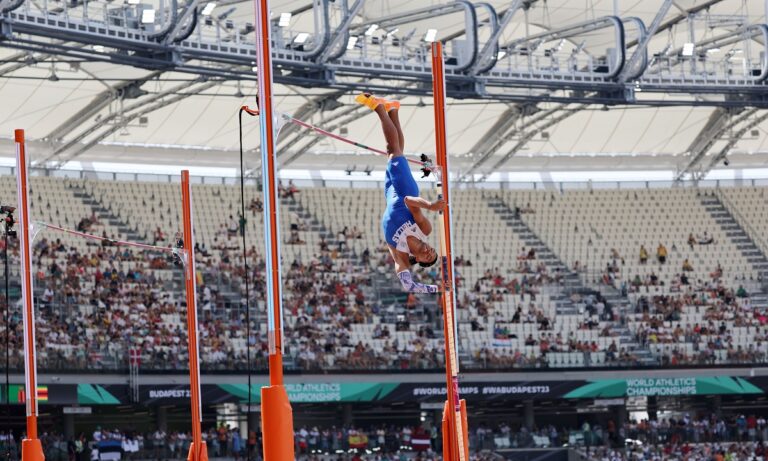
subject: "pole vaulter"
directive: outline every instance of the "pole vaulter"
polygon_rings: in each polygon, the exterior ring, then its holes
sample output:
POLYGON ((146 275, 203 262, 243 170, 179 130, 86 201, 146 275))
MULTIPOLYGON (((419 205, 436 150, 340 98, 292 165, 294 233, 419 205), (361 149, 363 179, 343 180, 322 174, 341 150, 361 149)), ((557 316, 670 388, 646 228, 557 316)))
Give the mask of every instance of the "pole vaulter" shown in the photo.
POLYGON ((283 382, 283 327, 282 290, 279 224, 278 192, 275 142, 277 121, 274 116, 272 97, 271 29, 268 0, 255 0, 257 33, 256 34, 260 132, 261 137, 262 170, 264 209, 264 232, 266 243, 266 277, 268 316, 268 345, 270 385, 261 389, 263 449, 264 459, 268 461, 294 461, 294 436, 291 406, 283 382))
POLYGON ((442 423, 443 435, 443 461, 469 461, 467 413, 465 400, 460 399, 458 375, 459 371, 458 350, 458 337, 455 316, 455 283, 452 253, 451 212, 449 165, 446 146, 445 93, 444 65, 442 43, 436 41, 432 46, 432 62, 436 147, 436 165, 440 197, 447 203, 438 220, 438 230, 440 246, 440 262, 442 277, 441 299, 443 311, 446 366, 446 382, 448 399, 445 403, 442 423))
POLYGON ((15 130, 17 181, 17 192, 19 219, 19 227, 18 236, 20 245, 21 265, 24 341, 25 373, 26 431, 27 436, 22 442, 22 461, 45 461, 41 443, 38 437, 37 415, 38 411, 35 331, 35 317, 34 313, 30 227, 30 219, 28 195, 28 176, 25 146, 25 139, 24 130, 15 130))
POLYGON ((197 311, 196 274, 195 264, 193 220, 191 198, 191 190, 188 170, 182 170, 181 175, 181 185, 183 212, 183 251, 182 260, 184 264, 187 313, 188 347, 190 382, 190 390, 192 433, 192 442, 189 449, 187 461, 208 461, 206 442, 202 441, 201 426, 202 416, 200 388, 198 325, 197 311))

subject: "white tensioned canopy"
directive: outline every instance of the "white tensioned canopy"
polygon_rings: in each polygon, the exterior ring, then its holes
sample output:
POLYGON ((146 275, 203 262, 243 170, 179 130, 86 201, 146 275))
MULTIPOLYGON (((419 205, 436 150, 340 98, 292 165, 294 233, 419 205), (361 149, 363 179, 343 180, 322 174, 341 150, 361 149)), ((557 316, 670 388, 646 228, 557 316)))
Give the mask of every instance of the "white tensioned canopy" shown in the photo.
MULTIPOLYGON (((4 47, 0 40, 0 102, 0 136, 4 139, 2 157, 14 155, 10 141, 14 128, 24 128, 34 148, 30 152, 34 161, 56 160, 56 147, 77 138, 76 148, 94 138, 85 131, 129 106, 163 103, 145 115, 146 120, 134 120, 70 159, 81 162, 112 162, 223 167, 236 167, 238 143, 237 109, 243 104, 255 104, 255 83, 251 81, 200 84, 188 73, 154 71, 103 62, 67 62, 69 58, 52 58, 35 54, 33 64, 27 52, 4 47), (140 86, 142 93, 121 102, 114 100, 72 127, 65 122, 107 92, 127 82, 152 77, 140 86), (166 93, 170 96, 159 99, 155 96, 166 93), (55 133, 56 141, 48 139, 55 133)), ((528 139, 497 171, 592 169, 678 169, 685 163, 692 144, 718 108, 703 106, 648 107, 641 105, 607 107, 599 104, 586 107, 573 103, 562 108, 575 113, 528 139)), ((539 0, 527 11, 528 27, 519 12, 501 42, 613 14, 616 7, 620 17, 635 16, 650 26, 662 0, 539 0)), ((448 99, 448 144, 455 169, 466 169, 483 153, 472 150, 514 103, 489 100, 448 99)), ((325 137, 318 141, 313 134, 304 131, 304 138, 281 148, 280 158, 293 157, 288 168, 331 169, 381 167, 381 159, 325 137)), ((431 99, 409 96, 401 99, 407 153, 434 152, 431 99)), ((731 166, 762 167, 768 160, 768 120, 747 131, 730 149, 731 166)), ((707 10, 712 17, 744 16, 749 24, 766 23, 763 0, 721 0, 707 10)), ((275 85, 277 110, 290 113, 337 90, 275 85)), ((358 21, 369 20, 439 3, 425 0, 368 0, 358 21)), ((649 55, 680 47, 690 40, 687 18, 657 35, 649 43, 649 55)), ((368 114, 346 124, 346 136, 374 146, 384 146, 376 118, 368 114)), ((427 29, 437 28, 437 40, 463 30, 463 19, 459 14, 409 24, 401 29, 414 30, 416 36, 423 36, 427 29)), ((233 8, 226 17, 239 24, 253 21, 253 4, 236 0, 215 8, 214 14, 233 8)), ((333 125, 337 112, 354 104, 352 91, 338 98, 343 107, 313 113, 305 120, 320 127, 333 125)), ((734 26, 701 17, 695 28, 696 41, 732 31, 734 26)), ((246 118, 245 135, 249 166, 257 167, 258 126, 254 118, 246 118)), ((680 18, 703 1, 686 0, 674 2, 664 19, 680 18)), ((309 0, 272 0, 274 14, 300 10, 309 0)), ((494 158, 502 158, 520 142, 520 136, 513 136, 495 150, 494 158)), ((311 28, 312 12, 293 15, 291 28, 311 28)), ((611 40, 610 31, 592 33, 586 46, 596 46, 611 40)), ((497 11, 502 11, 512 2, 490 0, 497 11)), ((529 118, 521 117, 516 123, 523 134, 529 118)), ((561 104, 539 103, 542 112, 561 104)), ((731 139, 727 133, 715 142, 724 145, 731 139)), ((359 89, 367 87, 363 77, 359 89)), ((754 118, 767 111, 755 111, 754 118)), ((485 168, 497 162, 490 160, 485 168)))

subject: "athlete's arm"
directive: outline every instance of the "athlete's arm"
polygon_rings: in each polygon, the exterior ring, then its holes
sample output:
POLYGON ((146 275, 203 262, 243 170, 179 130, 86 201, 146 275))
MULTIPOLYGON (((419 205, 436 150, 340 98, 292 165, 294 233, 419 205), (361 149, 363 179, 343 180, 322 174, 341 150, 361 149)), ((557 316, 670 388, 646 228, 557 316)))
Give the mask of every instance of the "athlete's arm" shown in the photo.
POLYGON ((404 201, 409 210, 412 214, 416 223, 424 234, 428 236, 432 231, 432 226, 430 222, 421 211, 421 209, 428 209, 432 211, 441 211, 445 206, 445 202, 442 200, 438 200, 434 202, 430 202, 427 200, 420 197, 408 196, 404 200, 404 201))
POLYGON ((395 263, 395 270, 398 278, 405 291, 419 293, 435 293, 439 290, 437 285, 428 285, 415 282, 409 269, 410 265, 408 261, 408 255, 395 249, 391 246, 388 247, 395 263))
POLYGON ((441 199, 431 202, 423 198, 419 197, 410 196, 406 196, 404 200, 405 204, 412 212, 416 208, 420 208, 427 209, 433 211, 441 211, 445 206, 445 201, 441 199))

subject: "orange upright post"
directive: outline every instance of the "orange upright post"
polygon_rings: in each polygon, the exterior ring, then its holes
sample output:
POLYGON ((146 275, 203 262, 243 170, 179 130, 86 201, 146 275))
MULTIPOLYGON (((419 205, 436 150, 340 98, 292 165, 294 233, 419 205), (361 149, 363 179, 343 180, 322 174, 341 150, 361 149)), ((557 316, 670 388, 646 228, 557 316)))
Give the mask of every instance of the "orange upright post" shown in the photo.
POLYGON ((181 176, 183 215, 183 258, 184 263, 187 313, 188 345, 192 426, 192 440, 188 455, 188 461, 208 461, 206 442, 202 441, 201 428, 202 413, 200 391, 199 352, 196 286, 196 276, 194 246, 194 238, 190 183, 188 170, 182 170, 181 176))
POLYGON ((268 0, 255 0, 256 16, 257 67, 261 142, 264 213, 264 231, 266 243, 266 279, 268 310, 268 342, 270 385, 261 389, 263 448, 264 459, 268 461, 294 461, 294 437, 291 405, 283 381, 283 364, 282 360, 283 336, 282 317, 283 319, 282 298, 278 194, 275 142, 276 132, 272 98, 271 30, 268 0))
POLYGON ((445 403, 443 418, 443 460, 448 461, 468 461, 469 455, 466 408, 466 402, 460 399, 458 375, 459 371, 458 354, 458 337, 455 316, 455 284, 452 251, 451 228, 451 204, 449 186, 449 167, 446 144, 444 64, 441 42, 434 42, 432 46, 432 61, 437 169, 439 181, 440 194, 447 204, 438 221, 438 231, 440 244, 441 268, 443 286, 441 300, 443 309, 446 367, 446 380, 448 399, 445 403))
POLYGON ((18 235, 20 248, 24 338, 25 372, 26 437, 22 442, 22 461, 45 461, 41 443, 38 437, 37 417, 38 411, 36 357, 35 332, 35 317, 33 299, 33 286, 30 229, 30 220, 28 194, 28 176, 25 146, 24 130, 16 129, 15 134, 17 166, 17 183, 19 223, 18 235))

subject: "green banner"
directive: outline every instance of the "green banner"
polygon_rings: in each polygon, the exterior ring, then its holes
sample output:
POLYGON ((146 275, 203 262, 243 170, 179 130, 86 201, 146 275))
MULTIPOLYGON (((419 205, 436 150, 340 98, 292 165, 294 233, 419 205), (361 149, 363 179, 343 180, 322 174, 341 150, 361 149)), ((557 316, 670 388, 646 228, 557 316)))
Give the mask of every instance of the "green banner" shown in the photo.
POLYGON ((598 380, 579 387, 566 394, 564 398, 612 398, 617 397, 660 396, 711 395, 763 394, 762 390, 744 379, 736 377, 688 377, 684 378, 647 378, 598 380))
POLYGON ((77 400, 79 404, 106 405, 114 405, 122 402, 100 385, 82 384, 77 384, 77 400))
MULTIPOLYGON (((367 402, 381 400, 398 387, 399 383, 306 383, 302 384, 284 384, 291 402, 317 403, 322 402, 367 402)), ((248 384, 224 384, 218 386, 224 391, 237 397, 243 402, 248 401, 248 384)), ((251 385, 251 402, 260 403, 261 385, 251 385)))

